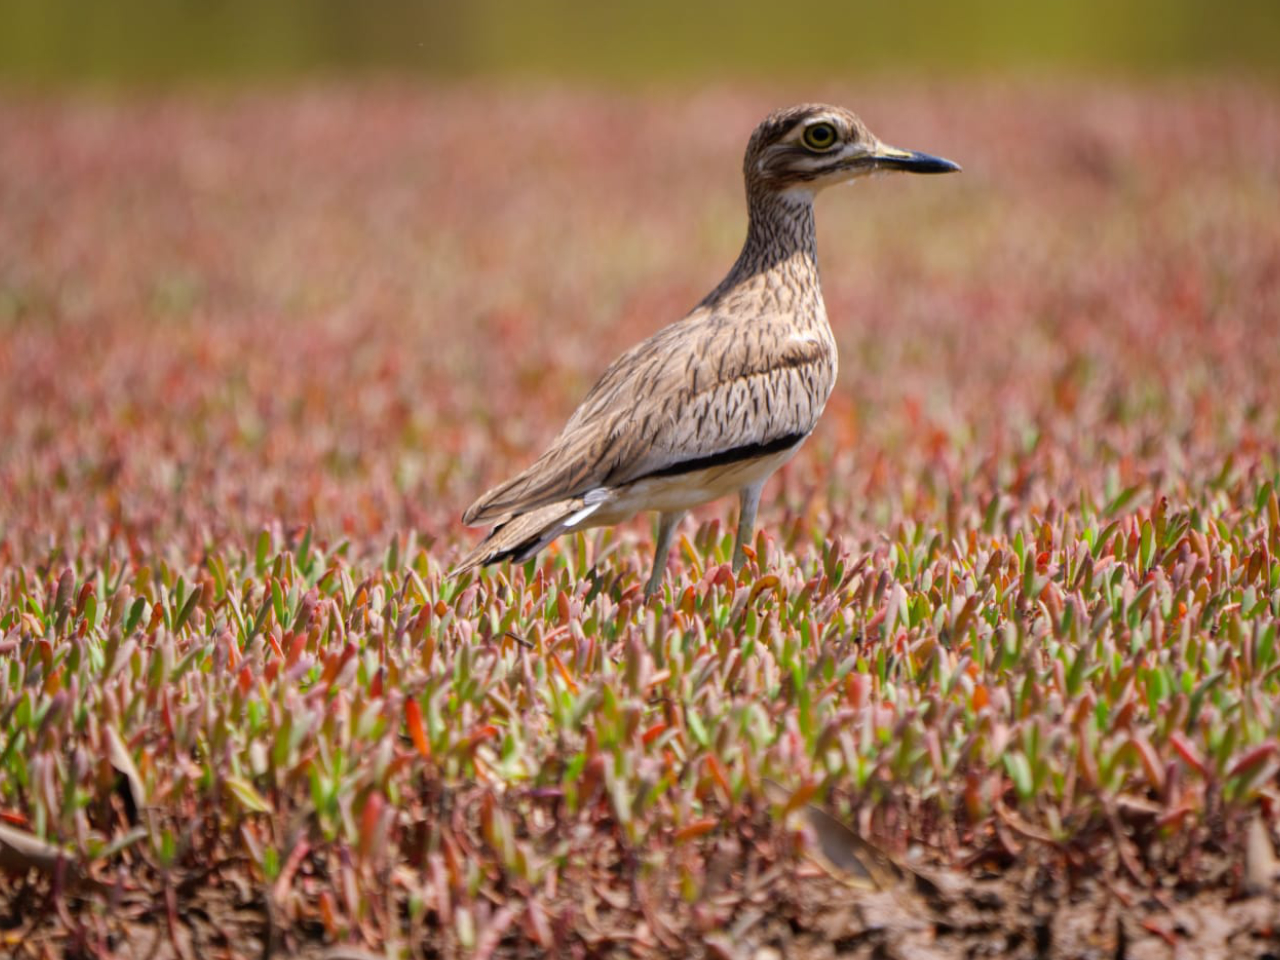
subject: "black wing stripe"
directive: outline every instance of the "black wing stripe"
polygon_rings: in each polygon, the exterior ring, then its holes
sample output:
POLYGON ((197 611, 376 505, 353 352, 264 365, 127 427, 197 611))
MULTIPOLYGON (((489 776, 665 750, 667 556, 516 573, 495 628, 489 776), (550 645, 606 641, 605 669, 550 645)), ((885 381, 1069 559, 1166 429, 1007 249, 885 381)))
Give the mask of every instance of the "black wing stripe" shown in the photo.
POLYGON ((760 458, 788 449, 800 443, 807 435, 802 433, 785 435, 765 442, 745 445, 708 455, 678 462, 636 478, 637 481, 649 478, 677 476, 702 470, 760 458))

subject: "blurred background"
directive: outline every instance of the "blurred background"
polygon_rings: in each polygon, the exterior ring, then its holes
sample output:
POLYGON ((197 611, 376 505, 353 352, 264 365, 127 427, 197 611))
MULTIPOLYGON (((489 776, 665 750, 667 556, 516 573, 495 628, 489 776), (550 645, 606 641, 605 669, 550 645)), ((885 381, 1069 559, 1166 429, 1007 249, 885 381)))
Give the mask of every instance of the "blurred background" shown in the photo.
POLYGON ((536 456, 614 355, 689 310, 724 274, 743 242, 742 148, 756 122, 780 104, 819 99, 851 106, 887 141, 956 159, 962 177, 888 179, 823 197, 818 221, 824 290, 844 370, 819 430, 770 490, 762 524, 802 515, 814 531, 873 542, 896 520, 963 522, 951 508, 1022 504, 1104 502, 1150 475, 1170 497, 1219 475, 1224 452, 1270 447, 1280 432, 1280 0, 975 0, 803 0, 621 3, 404 0, 0 0, 0 504, 24 522, 0 529, 0 556, 41 557, 53 542, 87 552, 152 541, 185 556, 278 522, 382 542, 388 531, 419 531, 446 563, 475 539, 457 517, 478 493, 536 456))
POLYGON ((762 78, 780 73, 806 78, 898 71, 1181 71, 1280 72, 1280 4, 1273 0, 1042 0, 1006 0, 866 2, 862 0, 714 0, 698 3, 669 0, 629 3, 542 0, 525 4, 508 0, 374 0, 113 0, 0 0, 0 79, 25 83, 245 80, 358 72, 416 74, 430 77, 527 76, 648 83, 717 77, 762 78))

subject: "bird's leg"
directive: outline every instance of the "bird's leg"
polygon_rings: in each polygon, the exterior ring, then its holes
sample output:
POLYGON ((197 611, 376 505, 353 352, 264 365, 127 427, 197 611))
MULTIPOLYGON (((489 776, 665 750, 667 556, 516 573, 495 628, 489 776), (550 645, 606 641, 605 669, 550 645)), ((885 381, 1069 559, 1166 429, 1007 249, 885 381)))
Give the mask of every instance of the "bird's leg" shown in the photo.
POLYGON ((671 546, 676 528, 685 514, 685 510, 660 513, 658 531, 651 575, 646 585, 645 594, 646 599, 655 595, 660 590, 671 546))
POLYGON ((755 520, 762 492, 764 480, 743 488, 740 492, 740 512, 735 545, 732 568, 735 574, 740 571, 746 560, 744 548, 753 535, 755 520))

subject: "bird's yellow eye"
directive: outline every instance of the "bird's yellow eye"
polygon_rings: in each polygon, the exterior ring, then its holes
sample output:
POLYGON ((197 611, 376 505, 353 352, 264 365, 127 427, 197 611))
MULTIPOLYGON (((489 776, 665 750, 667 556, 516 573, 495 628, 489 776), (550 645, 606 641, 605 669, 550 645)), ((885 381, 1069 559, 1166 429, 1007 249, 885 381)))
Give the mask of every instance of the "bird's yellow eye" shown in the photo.
POLYGON ((836 143, 838 138, 836 129, 831 123, 820 122, 808 126, 804 131, 802 139, 805 146, 812 150, 821 152, 831 149, 836 143))

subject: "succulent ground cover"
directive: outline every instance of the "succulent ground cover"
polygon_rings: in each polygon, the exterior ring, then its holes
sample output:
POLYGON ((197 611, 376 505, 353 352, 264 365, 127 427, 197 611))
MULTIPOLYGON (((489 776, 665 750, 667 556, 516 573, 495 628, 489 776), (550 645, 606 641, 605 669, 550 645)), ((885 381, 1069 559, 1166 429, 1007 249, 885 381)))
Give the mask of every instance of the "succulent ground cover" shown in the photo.
POLYGON ((742 236, 740 150, 759 115, 815 92, 750 89, 630 97, 559 90, 306 87, 268 94, 9 96, 0 101, 0 845, 0 941, 13 956, 153 956, 1260 957, 1277 953, 1273 845, 1280 802, 1280 93, 1246 85, 965 84, 830 88, 889 142, 956 158, 966 173, 940 180, 881 179, 819 198, 824 287, 841 354, 841 378, 817 433, 766 491, 753 558, 738 578, 728 570, 733 504, 715 504, 687 520, 659 602, 641 600, 652 535, 646 522, 563 540, 534 561, 452 581, 446 571, 476 535, 456 520, 475 494, 535 456, 615 353, 685 311, 728 268, 742 236))

